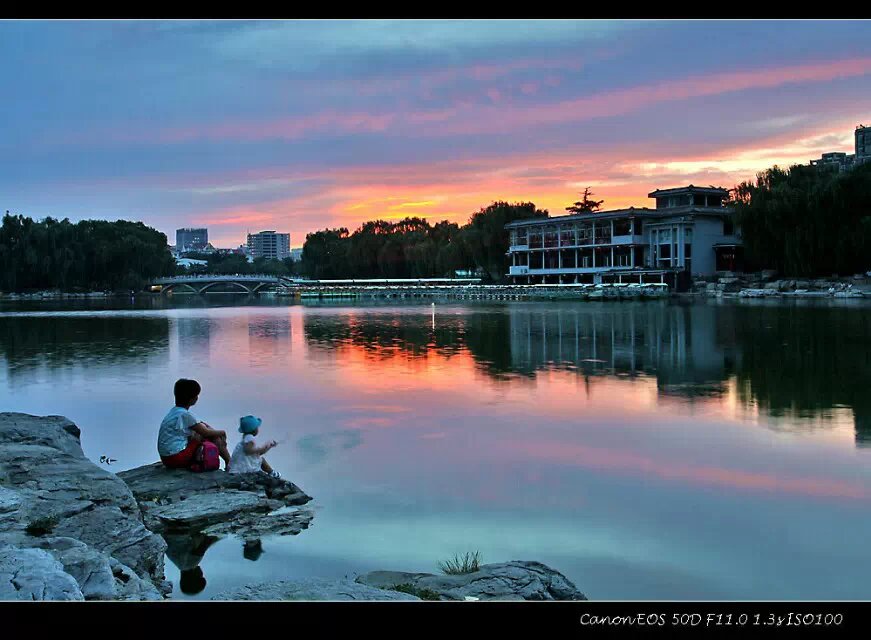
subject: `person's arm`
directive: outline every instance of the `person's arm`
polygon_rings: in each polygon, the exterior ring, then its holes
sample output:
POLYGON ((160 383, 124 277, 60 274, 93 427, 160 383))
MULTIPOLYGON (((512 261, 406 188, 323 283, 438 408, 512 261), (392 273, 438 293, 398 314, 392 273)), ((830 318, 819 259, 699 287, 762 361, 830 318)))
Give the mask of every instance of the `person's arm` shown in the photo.
POLYGON ((215 438, 222 437, 226 438, 226 431, 218 430, 213 429, 203 422, 199 422, 192 426, 190 430, 205 438, 215 438))
POLYGON ((273 440, 268 442, 261 447, 256 447, 254 440, 243 443, 244 450, 247 455, 262 455, 269 451, 272 448, 278 444, 273 440))

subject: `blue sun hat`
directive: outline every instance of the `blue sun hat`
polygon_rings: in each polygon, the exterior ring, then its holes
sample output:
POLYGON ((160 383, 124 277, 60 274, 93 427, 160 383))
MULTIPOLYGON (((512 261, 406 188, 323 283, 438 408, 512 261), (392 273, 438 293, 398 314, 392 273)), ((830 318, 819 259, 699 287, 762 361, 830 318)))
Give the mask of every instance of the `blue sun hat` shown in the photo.
POLYGON ((260 418, 250 415, 240 418, 240 422, 239 431, 244 434, 252 433, 258 429, 262 422, 260 418))

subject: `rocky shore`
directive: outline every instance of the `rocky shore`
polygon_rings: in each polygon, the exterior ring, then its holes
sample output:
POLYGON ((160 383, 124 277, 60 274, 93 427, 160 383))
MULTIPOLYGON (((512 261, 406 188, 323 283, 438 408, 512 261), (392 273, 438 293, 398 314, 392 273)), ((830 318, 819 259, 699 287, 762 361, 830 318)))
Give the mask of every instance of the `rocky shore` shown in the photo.
MULTIPOLYGON (((0 412, 0 600, 164 600, 173 590, 164 573, 166 556, 183 570, 197 565, 206 547, 221 536, 232 535, 253 543, 266 536, 297 535, 310 526, 315 513, 306 506, 312 498, 291 482, 257 473, 233 475, 220 471, 200 473, 166 469, 158 463, 114 474, 88 460, 81 449, 79 428, 65 417, 0 412)), ((484 565, 468 575, 440 575, 376 570, 352 580, 309 579, 251 584, 220 594, 217 600, 580 600, 587 599, 564 575, 538 562, 513 561, 507 563, 484 565)))
POLYGON ((779 278, 771 270, 750 274, 737 274, 705 279, 696 279, 693 283, 692 294, 710 297, 769 298, 861 298, 871 299, 871 278, 866 275, 858 275, 848 278, 811 279, 779 278))

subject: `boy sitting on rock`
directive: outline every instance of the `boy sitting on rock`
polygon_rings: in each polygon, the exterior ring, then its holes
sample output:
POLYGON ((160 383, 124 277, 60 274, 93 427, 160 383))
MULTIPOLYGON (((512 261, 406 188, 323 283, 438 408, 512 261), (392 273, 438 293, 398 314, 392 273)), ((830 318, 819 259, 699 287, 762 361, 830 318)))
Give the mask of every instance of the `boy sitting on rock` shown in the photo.
POLYGON ((201 388, 198 382, 188 379, 179 379, 174 386, 175 405, 168 413, 161 423, 158 439, 158 452, 164 465, 170 468, 190 468, 194 460, 194 456, 202 440, 212 441, 217 447, 225 463, 225 469, 229 465, 230 459, 225 431, 212 429, 209 425, 195 417, 189 410, 197 401, 201 388))

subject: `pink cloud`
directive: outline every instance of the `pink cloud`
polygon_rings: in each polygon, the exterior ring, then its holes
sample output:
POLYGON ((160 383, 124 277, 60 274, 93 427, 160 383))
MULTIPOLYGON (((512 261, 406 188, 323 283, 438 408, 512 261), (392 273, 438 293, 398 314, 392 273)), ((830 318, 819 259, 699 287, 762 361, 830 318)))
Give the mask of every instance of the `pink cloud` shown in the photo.
POLYGON ((780 493, 793 493, 817 497, 830 497, 863 500, 871 498, 868 490, 861 486, 832 479, 813 477, 792 477, 760 472, 709 466, 695 466, 676 461, 659 461, 634 452, 614 450, 562 443, 523 442, 514 444, 509 447, 522 455, 541 459, 554 463, 569 464, 618 472, 628 472, 633 475, 652 476, 665 480, 688 481, 694 484, 715 486, 741 490, 780 493))

